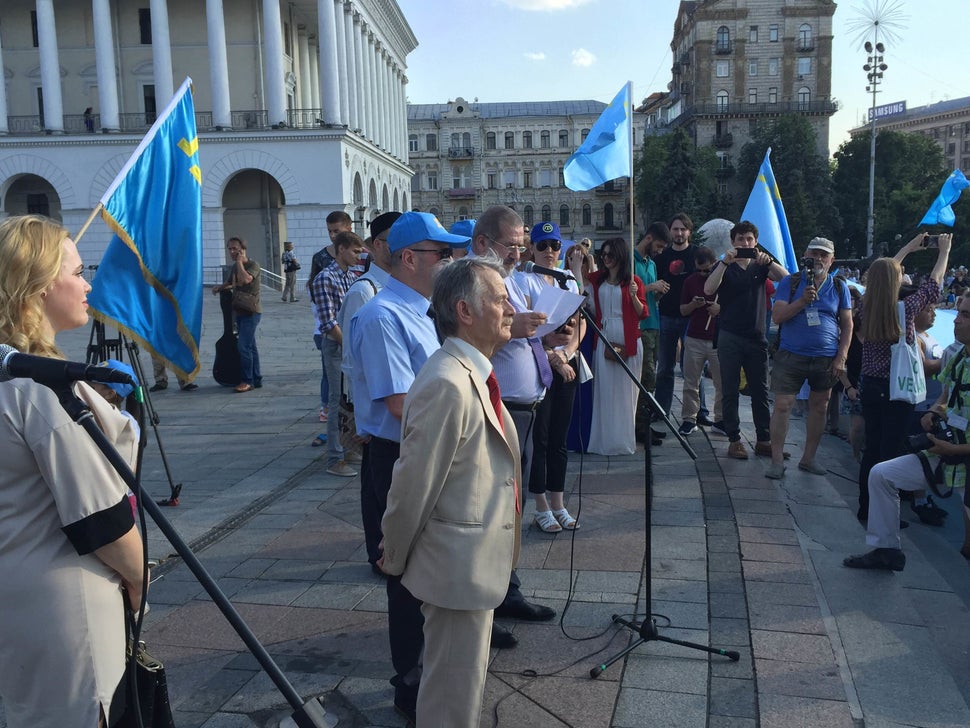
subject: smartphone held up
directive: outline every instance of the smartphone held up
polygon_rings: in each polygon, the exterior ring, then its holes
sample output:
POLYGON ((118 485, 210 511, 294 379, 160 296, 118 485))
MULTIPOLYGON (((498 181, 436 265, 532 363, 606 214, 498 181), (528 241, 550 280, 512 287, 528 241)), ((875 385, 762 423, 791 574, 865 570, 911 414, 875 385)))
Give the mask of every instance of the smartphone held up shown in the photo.
POLYGON ((939 243, 940 235, 937 234, 933 235, 929 234, 925 234, 921 244, 923 248, 939 248, 939 243))

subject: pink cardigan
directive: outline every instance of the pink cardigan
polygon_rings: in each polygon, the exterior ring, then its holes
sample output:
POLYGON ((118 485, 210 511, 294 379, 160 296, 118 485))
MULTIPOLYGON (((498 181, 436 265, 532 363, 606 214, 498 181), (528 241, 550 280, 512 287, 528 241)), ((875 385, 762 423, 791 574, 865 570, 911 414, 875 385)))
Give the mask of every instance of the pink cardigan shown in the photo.
MULTIPOLYGON (((649 310, 645 298, 644 284, 638 276, 634 275, 633 279, 637 284, 637 297, 643 306, 642 314, 638 317, 629 296, 629 283, 621 283, 621 305, 624 335, 624 347, 626 356, 635 356, 637 352, 637 343, 640 337, 639 320, 649 317, 649 310)), ((593 289, 593 297, 596 326, 601 327, 602 319, 602 314, 599 296, 599 288, 609 275, 608 270, 598 270, 590 274, 589 281, 593 289)), ((594 348, 596 344, 596 335, 594 331, 594 348)))

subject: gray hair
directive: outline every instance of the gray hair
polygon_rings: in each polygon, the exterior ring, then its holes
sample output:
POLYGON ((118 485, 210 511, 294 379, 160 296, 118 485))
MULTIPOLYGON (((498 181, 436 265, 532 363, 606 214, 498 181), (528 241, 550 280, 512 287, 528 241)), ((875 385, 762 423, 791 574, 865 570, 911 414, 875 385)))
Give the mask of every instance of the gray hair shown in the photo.
POLYGON ((493 270, 502 277, 505 269, 496 255, 477 257, 465 257, 443 267, 435 278, 432 302, 439 334, 443 338, 457 334, 459 327, 457 312, 458 301, 465 301, 477 313, 481 313, 485 288, 483 280, 484 270, 493 270))
POLYGON ((501 235, 503 226, 522 229, 523 225, 522 219, 514 209, 503 205, 495 205, 488 208, 477 220, 472 236, 473 241, 481 234, 494 240, 501 235))

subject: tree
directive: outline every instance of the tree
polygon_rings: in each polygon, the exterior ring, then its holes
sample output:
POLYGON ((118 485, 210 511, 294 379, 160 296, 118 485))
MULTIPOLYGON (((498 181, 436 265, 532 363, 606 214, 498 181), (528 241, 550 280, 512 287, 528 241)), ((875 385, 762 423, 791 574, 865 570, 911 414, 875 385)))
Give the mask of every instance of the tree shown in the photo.
MULTIPOLYGON (((832 183, 827 159, 817 153, 817 135, 806 118, 795 113, 757 124, 750 141, 742 149, 738 165, 739 177, 753 185, 767 149, 771 148, 771 164, 782 198, 796 254, 800 254, 811 238, 821 236, 837 240, 842 227, 838 209, 834 202, 832 183)), ((743 202, 737 207, 734 219, 739 219, 744 206, 743 202)))
POLYGON ((679 128, 669 134, 658 136, 647 136, 635 165, 635 191, 636 201, 646 223, 656 220, 666 220, 678 212, 685 211, 698 223, 721 214, 724 205, 718 194, 715 173, 718 163, 714 151, 709 147, 696 148, 686 132, 679 128))

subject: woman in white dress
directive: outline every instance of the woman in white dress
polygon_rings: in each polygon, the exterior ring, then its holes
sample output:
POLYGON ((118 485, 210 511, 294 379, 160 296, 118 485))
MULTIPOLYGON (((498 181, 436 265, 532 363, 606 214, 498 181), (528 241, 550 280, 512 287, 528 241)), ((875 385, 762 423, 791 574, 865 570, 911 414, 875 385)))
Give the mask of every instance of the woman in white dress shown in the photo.
MULTIPOLYGON (((144 571, 143 550, 128 501, 126 486, 81 427, 66 414, 52 389, 28 379, 16 378, 0 382, 0 600, 5 614, 0 623, 0 691, 9 728, 93 728, 112 725, 124 709, 125 632, 122 587, 134 609, 140 604, 144 571)), ((86 296, 90 290, 77 249, 64 228, 42 216, 14 216, 0 222, 0 341, 23 353, 63 359, 54 342, 55 333, 88 323, 86 296)), ((112 442, 129 443, 132 423, 85 383, 75 383, 74 392, 88 404, 96 421, 112 442)))
POLYGON ((608 340, 596 339, 594 353, 593 407, 589 451, 604 455, 619 455, 634 454, 636 447, 634 421, 637 396, 637 385, 615 360, 620 357, 624 358, 631 371, 638 376, 641 369, 643 352, 639 332, 639 321, 648 315, 643 282, 632 271, 631 249, 628 242, 621 238, 610 238, 600 247, 601 269, 590 274, 595 320, 608 340))

